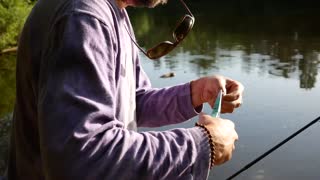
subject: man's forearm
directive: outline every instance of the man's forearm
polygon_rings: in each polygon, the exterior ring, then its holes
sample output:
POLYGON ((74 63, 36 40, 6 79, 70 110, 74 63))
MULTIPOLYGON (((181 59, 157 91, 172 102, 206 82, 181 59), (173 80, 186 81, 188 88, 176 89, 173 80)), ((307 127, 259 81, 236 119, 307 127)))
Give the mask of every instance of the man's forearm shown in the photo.
POLYGON ((186 83, 166 88, 158 89, 149 89, 142 93, 137 92, 137 117, 139 126, 150 127, 155 127, 172 124, 180 123, 185 121, 197 115, 202 110, 202 106, 199 106, 196 110, 192 105, 191 98, 190 83, 186 83))

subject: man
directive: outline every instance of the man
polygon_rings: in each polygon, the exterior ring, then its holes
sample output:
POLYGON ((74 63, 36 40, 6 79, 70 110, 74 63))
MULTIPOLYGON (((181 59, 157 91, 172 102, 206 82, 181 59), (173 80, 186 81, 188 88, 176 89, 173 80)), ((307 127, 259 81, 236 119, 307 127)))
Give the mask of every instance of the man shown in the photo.
POLYGON ((165 2, 160 0, 39 0, 28 18, 20 38, 17 63, 17 96, 14 114, 8 171, 8 179, 28 179, 32 180, 45 179, 51 180, 80 179, 115 179, 119 180, 152 179, 206 179, 212 161, 216 165, 222 164, 231 158, 235 140, 238 138, 231 121, 200 114, 199 119, 200 127, 159 132, 136 132, 137 126, 154 127, 186 121, 201 112, 203 103, 208 102, 212 105, 221 88, 225 93, 222 105, 222 112, 231 112, 241 104, 243 87, 239 82, 220 76, 205 77, 194 81, 172 87, 157 89, 151 88, 150 83, 140 64, 137 48, 134 41, 132 28, 124 7, 129 6, 145 6, 152 7, 165 2))

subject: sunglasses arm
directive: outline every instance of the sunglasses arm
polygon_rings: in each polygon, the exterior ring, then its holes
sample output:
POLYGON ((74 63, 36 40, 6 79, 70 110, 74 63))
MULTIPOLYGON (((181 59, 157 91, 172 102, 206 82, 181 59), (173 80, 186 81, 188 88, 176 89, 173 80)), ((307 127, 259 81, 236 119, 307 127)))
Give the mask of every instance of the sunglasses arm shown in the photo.
POLYGON ((190 10, 187 6, 183 0, 180 0, 180 1, 188 12, 192 17, 194 17, 190 10))
POLYGON ((134 40, 129 31, 127 28, 126 26, 125 28, 131 40, 141 52, 144 52, 142 53, 148 57, 148 55, 145 51, 145 50, 141 48, 135 40, 134 40))

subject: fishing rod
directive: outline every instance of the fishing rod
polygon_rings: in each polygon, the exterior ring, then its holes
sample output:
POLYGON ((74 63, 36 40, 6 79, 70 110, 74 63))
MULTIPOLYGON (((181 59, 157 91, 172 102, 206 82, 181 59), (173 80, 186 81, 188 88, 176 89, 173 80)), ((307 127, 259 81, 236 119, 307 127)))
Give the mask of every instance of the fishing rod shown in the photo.
POLYGON ((303 127, 287 138, 263 154, 249 163, 241 169, 226 179, 226 180, 230 180, 234 178, 243 172, 248 169, 255 164, 277 149, 281 146, 286 143, 293 138, 311 126, 317 122, 319 122, 320 120, 320 115, 319 117, 315 119, 308 124, 303 127))

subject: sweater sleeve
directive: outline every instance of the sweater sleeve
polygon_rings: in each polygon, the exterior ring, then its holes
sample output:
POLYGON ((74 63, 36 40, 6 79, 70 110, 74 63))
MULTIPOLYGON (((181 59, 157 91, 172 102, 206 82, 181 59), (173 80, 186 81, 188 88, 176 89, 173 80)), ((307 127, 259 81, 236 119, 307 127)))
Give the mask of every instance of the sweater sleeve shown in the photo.
POLYGON ((140 66, 138 64, 137 69, 137 98, 136 96, 137 104, 137 116, 138 126, 143 127, 157 127, 165 125, 175 124, 183 122, 190 119, 195 116, 202 111, 202 105, 196 108, 192 107, 191 96, 190 83, 181 84, 174 86, 162 88, 151 88, 150 82, 148 78, 140 66))
POLYGON ((64 17, 56 23, 51 33, 50 42, 43 55, 40 72, 38 106, 40 148, 46 179, 116 179, 120 180, 135 179, 143 180, 160 179, 197 179, 201 180, 207 178, 209 163, 209 146, 207 138, 198 127, 186 129, 177 129, 160 132, 146 132, 140 133, 125 129, 122 122, 115 118, 116 103, 114 99, 116 93, 114 73, 115 41, 109 28, 93 17, 81 14, 72 14, 64 17))
POLYGON ((190 119, 198 114, 202 111, 203 105, 195 108, 193 107, 191 97, 191 89, 190 82, 183 84, 179 84, 174 86, 162 88, 152 88, 151 83, 148 77, 141 66, 140 62, 138 57, 136 68, 136 86, 137 116, 138 126, 143 127, 157 127, 165 125, 175 124, 183 122, 190 119))

